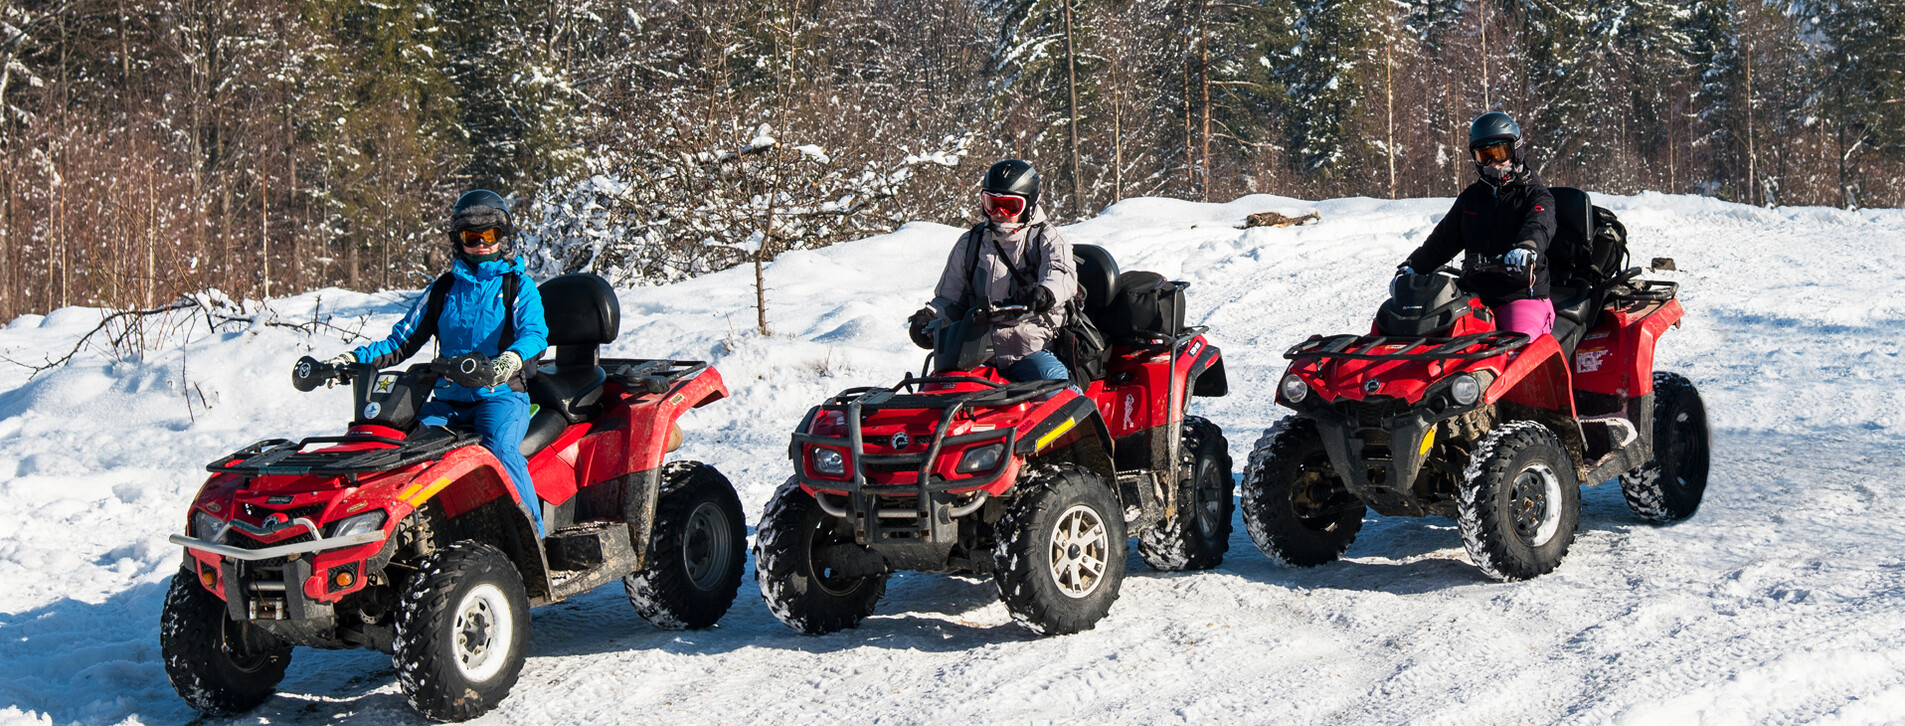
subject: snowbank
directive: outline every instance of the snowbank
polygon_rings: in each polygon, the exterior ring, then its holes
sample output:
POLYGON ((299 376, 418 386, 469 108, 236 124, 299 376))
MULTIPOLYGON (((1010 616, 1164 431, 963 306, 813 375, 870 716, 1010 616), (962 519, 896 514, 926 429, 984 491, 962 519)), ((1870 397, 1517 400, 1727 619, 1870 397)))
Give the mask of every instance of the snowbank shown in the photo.
MULTIPOLYGON (((1892 490, 1905 436, 1905 295, 1905 211, 1756 208, 1698 197, 1599 197, 1628 224, 1635 258, 1676 257, 1688 318, 1660 347, 1660 368, 1683 371, 1700 386, 1715 426, 1715 466, 1706 504, 1692 520, 1665 529, 1636 524, 1612 487, 1585 491, 1581 536, 1559 572, 1527 583, 1490 584, 1468 565, 1449 521, 1373 518, 1344 562, 1306 571, 1271 566, 1238 528, 1225 564, 1213 572, 1163 576, 1133 561, 1122 599, 1096 631, 1038 640, 1014 626, 985 580, 898 575, 877 615, 857 631, 810 639, 779 626, 745 582, 737 607, 711 632, 661 633, 640 622, 615 586, 535 613, 531 657, 514 694, 490 720, 503 723, 888 721, 944 723, 983 720, 1516 723, 1885 722, 1905 710, 1905 512, 1892 490)), ((24 368, 0 367, 0 608, 0 723, 178 723, 195 718, 166 684, 155 638, 159 604, 180 552, 167 543, 210 459, 259 438, 331 432, 347 415, 343 389, 296 394, 287 377, 296 356, 344 349, 343 339, 256 325, 242 332, 204 334, 123 362, 93 354, 29 380, 24 368)), ((906 341, 903 318, 926 300, 958 228, 915 223, 889 235, 779 257, 768 269, 770 338, 753 333, 751 270, 737 269, 675 284, 622 291, 624 329, 609 355, 711 359, 735 396, 691 415, 681 456, 712 462, 735 481, 751 519, 786 475, 786 433, 807 406, 842 387, 893 380, 924 357, 906 341)), ((1191 281, 1190 315, 1226 353, 1233 395, 1194 404, 1224 428, 1239 467, 1259 433, 1281 414, 1269 396, 1286 347, 1309 334, 1365 329, 1393 267, 1446 211, 1448 199, 1307 201, 1257 195, 1223 205, 1136 198, 1063 231, 1072 241, 1106 246, 1124 266, 1191 281), (1238 229, 1245 214, 1320 212, 1306 227, 1238 229)), ((414 721, 381 654, 298 650, 282 696, 240 721, 286 723, 414 721)), ((71 307, 0 328, 0 352, 17 361, 62 356, 102 313, 71 307)), ((382 336, 411 295, 323 291, 271 302, 283 312, 322 308, 382 336)))

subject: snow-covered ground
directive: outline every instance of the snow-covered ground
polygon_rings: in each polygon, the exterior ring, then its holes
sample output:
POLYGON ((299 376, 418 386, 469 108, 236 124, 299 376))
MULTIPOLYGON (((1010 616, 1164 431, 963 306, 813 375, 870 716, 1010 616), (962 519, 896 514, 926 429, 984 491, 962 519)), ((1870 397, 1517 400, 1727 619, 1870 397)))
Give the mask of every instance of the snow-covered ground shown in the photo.
MULTIPOLYGON (((1662 341, 1658 367, 1685 372, 1702 390, 1714 424, 1714 469, 1705 504, 1692 520, 1664 528, 1637 524, 1612 485, 1586 490, 1579 539, 1559 571, 1523 584, 1489 583, 1469 564, 1447 519, 1372 518, 1343 562, 1308 570, 1281 569, 1259 555, 1238 523, 1226 563, 1210 573, 1159 574, 1133 556, 1121 599, 1094 632, 1038 640, 1013 623, 985 580, 906 574, 896 576, 878 614, 857 631, 801 637, 772 619, 749 578, 733 611, 709 632, 659 632, 642 622, 615 585, 534 613, 530 659, 513 694, 487 723, 947 723, 972 721, 1483 723, 1876 723, 1905 721, 1905 498, 1896 489, 1905 443, 1905 211, 1753 208, 1701 198, 1650 194, 1597 199, 1627 222, 1636 259, 1676 257, 1688 318, 1662 341)), ((140 361, 91 354, 29 380, 26 369, 0 364, 0 723, 180 723, 196 718, 168 686, 158 655, 157 611, 181 553, 168 543, 210 459, 259 438, 334 432, 348 413, 344 389, 296 394, 287 378, 296 356, 342 350, 341 339, 268 326, 209 335, 201 324, 185 345, 175 336, 140 361)), ((751 520, 786 474, 785 436, 807 406, 846 386, 891 381, 920 362, 901 321, 925 299, 958 229, 918 223, 886 236, 781 257, 767 269, 771 338, 753 334, 751 271, 738 269, 665 287, 623 290, 623 332, 611 355, 711 359, 735 394, 690 416, 683 456, 713 462, 737 484, 751 520)), ((1261 431, 1283 413, 1270 400, 1284 348, 1309 334, 1365 330, 1394 266, 1446 210, 1448 200, 1295 200, 1258 195, 1224 205, 1137 198, 1063 231, 1072 241, 1105 245, 1123 265, 1190 281, 1191 316, 1227 354, 1232 395, 1193 403, 1225 429, 1239 467, 1261 431), (1292 229, 1236 229, 1247 212, 1315 210, 1322 221, 1292 229)), ((383 654, 298 650, 281 695, 238 723, 414 723, 383 654)), ((65 309, 0 328, 0 352, 17 361, 59 356, 100 319, 99 310, 65 309)), ((271 302, 289 320, 317 307, 381 336, 407 298, 330 290, 271 302)))

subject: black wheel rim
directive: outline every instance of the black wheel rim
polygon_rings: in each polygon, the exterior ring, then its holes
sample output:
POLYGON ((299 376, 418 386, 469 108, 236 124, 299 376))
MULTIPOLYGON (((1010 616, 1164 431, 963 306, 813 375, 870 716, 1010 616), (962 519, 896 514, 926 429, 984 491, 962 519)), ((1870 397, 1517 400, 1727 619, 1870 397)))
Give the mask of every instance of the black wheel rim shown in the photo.
POLYGON ((1548 465, 1537 463, 1524 468, 1510 485, 1509 511, 1513 528, 1518 539, 1528 547, 1539 547, 1553 540, 1559 528, 1561 499, 1559 479, 1548 465))
POLYGON ((1193 508, 1193 516, 1198 532, 1205 538, 1215 537, 1221 528, 1223 504, 1229 493, 1214 464, 1206 459, 1199 459, 1192 489, 1194 501, 1190 503, 1193 508))
POLYGON ((1697 411, 1684 409, 1676 412, 1669 429, 1670 435, 1667 463, 1668 483, 1681 493, 1688 492, 1696 486, 1695 479, 1702 468, 1706 457, 1705 421, 1697 411))
POLYGON ((685 569, 693 586, 700 590, 710 590, 719 583, 726 571, 726 565, 732 557, 730 525, 727 517, 715 502, 702 502, 690 515, 686 524, 683 540, 683 556, 685 569))
POLYGON ((268 651, 254 650, 246 640, 242 629, 247 626, 243 623, 231 620, 221 612, 219 617, 223 623, 221 649, 232 667, 236 670, 247 673, 254 673, 264 668, 269 663, 272 654, 268 651))
POLYGON ((827 548, 835 544, 846 543, 843 539, 837 536, 834 523, 823 517, 816 524, 811 537, 810 560, 814 584, 823 592, 834 597, 843 597, 853 594, 864 584, 865 578, 849 577, 838 573, 830 565, 825 553, 827 548))
POLYGON ((1298 469, 1298 474, 1291 488, 1292 512, 1300 525, 1309 530, 1317 532, 1332 532, 1340 528, 1342 516, 1362 505, 1339 482, 1328 462, 1326 454, 1308 458, 1298 469))

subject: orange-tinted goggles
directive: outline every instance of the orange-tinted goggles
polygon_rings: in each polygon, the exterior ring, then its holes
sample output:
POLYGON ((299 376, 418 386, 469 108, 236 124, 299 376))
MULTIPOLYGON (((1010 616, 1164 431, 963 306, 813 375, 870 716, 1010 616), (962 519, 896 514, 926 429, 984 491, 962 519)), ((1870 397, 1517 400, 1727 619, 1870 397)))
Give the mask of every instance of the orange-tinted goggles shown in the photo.
POLYGON ((460 233, 460 239, 463 247, 472 247, 491 246, 496 245, 501 232, 497 227, 483 230, 465 230, 460 233))
POLYGON ((1026 204, 1026 198, 1012 194, 1000 194, 989 192, 982 192, 981 199, 982 210, 990 217, 1015 218, 1025 210, 1026 204))
POLYGON ((1475 160, 1482 165, 1491 166, 1508 161, 1512 154, 1512 143, 1506 140, 1501 140, 1473 149, 1475 160))

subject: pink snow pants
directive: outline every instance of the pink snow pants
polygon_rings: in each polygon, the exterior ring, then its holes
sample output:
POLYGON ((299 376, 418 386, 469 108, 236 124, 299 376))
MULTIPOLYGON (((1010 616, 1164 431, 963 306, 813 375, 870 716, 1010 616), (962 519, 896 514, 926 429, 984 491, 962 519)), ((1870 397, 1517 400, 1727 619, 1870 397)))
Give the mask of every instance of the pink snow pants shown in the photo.
POLYGON ((1546 298, 1513 300, 1493 308, 1496 319, 1496 326, 1498 330, 1524 333, 1533 338, 1552 333, 1555 314, 1552 301, 1546 298))

